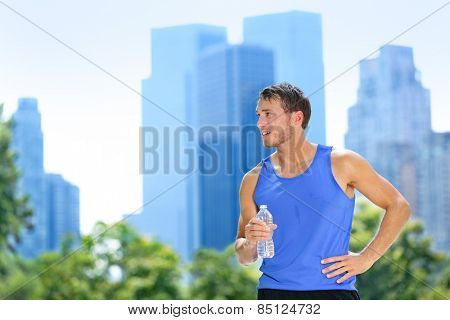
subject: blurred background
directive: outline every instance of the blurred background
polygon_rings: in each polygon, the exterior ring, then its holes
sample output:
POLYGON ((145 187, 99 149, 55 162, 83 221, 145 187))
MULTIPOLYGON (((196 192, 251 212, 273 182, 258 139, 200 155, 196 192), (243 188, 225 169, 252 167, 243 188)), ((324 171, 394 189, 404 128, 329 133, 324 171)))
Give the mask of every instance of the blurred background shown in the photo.
MULTIPOLYGON (((311 142, 351 149, 363 155, 379 173, 393 183, 411 203, 414 215, 388 253, 367 272, 359 276, 356 285, 363 299, 448 299, 450 292, 450 107, 450 94, 445 76, 450 69, 450 43, 444 39, 450 29, 449 4, 443 1, 343 1, 338 4, 331 1, 180 1, 95 1, 15 1, 0 1, 0 116, 0 297, 12 299, 255 299, 260 261, 248 267, 238 265, 233 251, 237 231, 239 186, 243 175, 273 150, 263 148, 257 131, 255 111, 258 92, 267 85, 284 81, 300 86, 312 103, 312 115, 306 138, 311 142), (204 165, 215 168, 205 173, 204 165)), ((384 212, 358 194, 350 251, 360 251, 374 235, 384 212)))

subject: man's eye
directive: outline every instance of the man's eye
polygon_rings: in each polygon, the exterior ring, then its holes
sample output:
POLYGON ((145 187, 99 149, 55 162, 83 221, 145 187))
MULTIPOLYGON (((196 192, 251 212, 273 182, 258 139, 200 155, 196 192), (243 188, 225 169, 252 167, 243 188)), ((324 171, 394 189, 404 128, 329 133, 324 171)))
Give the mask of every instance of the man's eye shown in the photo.
POLYGON ((266 116, 269 117, 270 115, 270 113, 268 112, 266 112, 266 116))

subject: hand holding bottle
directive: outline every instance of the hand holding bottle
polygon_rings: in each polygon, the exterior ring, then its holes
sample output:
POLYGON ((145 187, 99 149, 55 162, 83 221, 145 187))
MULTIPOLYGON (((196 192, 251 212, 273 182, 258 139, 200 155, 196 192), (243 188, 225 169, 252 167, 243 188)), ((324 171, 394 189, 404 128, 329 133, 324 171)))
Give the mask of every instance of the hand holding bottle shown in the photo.
POLYGON ((258 241, 263 240, 268 240, 272 238, 273 232, 277 227, 277 225, 272 223, 273 224, 269 224, 255 217, 253 217, 245 227, 245 237, 249 244, 256 247, 258 241))

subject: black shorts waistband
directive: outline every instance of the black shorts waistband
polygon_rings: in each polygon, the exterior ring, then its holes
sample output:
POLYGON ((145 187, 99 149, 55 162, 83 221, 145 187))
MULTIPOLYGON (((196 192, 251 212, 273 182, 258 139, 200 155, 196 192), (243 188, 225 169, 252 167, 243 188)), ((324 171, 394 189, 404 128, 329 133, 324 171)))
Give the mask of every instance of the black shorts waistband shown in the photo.
POLYGON ((257 299, 260 300, 359 300, 361 299, 357 290, 310 290, 306 291, 302 290, 292 290, 270 289, 258 289, 257 299))

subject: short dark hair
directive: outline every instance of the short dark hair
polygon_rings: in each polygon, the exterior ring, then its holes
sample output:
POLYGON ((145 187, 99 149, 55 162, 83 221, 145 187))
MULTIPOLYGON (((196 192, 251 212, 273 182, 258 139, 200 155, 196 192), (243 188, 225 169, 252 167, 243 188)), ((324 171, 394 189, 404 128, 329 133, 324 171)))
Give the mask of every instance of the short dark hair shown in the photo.
POLYGON ((259 100, 264 100, 279 99, 285 112, 289 112, 302 111, 304 117, 302 125, 303 130, 307 128, 311 115, 311 108, 309 100, 304 94, 302 90, 295 86, 288 83, 284 82, 282 83, 276 84, 265 87, 259 94, 259 100))

